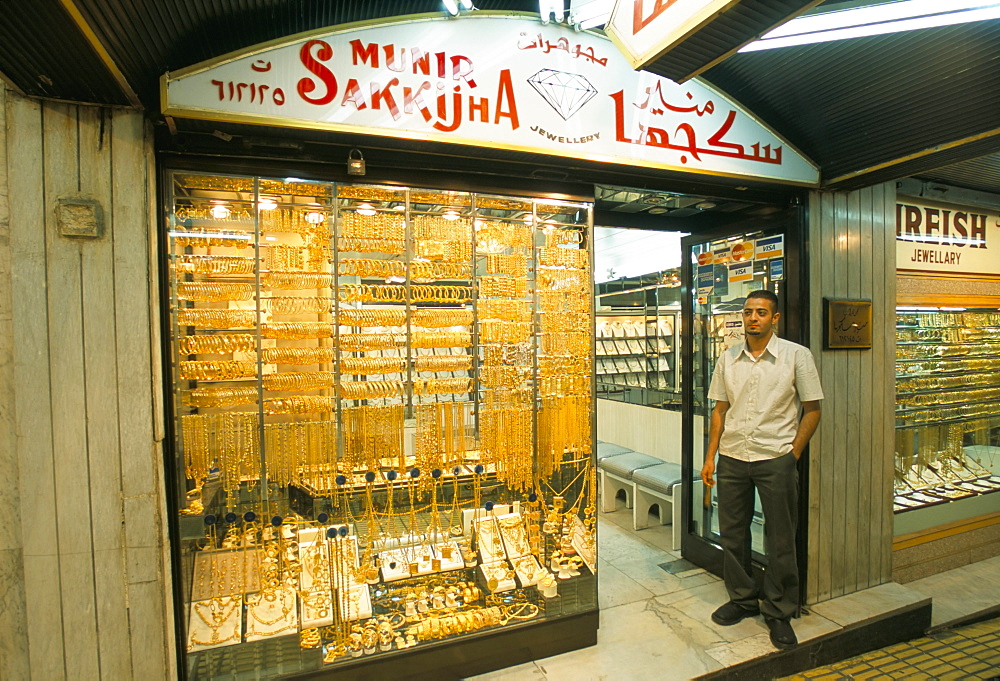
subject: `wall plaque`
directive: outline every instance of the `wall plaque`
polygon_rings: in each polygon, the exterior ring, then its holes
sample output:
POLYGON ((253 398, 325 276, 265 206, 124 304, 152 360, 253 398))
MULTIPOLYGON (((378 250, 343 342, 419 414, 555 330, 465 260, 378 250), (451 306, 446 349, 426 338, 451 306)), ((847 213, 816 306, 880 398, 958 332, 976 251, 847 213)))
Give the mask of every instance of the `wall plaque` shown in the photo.
POLYGON ((872 314, 872 305, 871 301, 824 299, 826 326, 826 349, 870 349, 872 344, 871 334, 872 314))

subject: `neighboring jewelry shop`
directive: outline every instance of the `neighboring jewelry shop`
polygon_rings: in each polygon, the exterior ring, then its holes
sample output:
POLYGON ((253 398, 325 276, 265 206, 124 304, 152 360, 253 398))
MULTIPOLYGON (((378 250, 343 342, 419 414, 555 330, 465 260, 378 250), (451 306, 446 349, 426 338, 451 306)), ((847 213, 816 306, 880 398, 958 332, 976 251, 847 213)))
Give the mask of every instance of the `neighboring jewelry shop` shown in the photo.
POLYGON ((900 197, 897 206, 897 245, 898 291, 896 354, 896 439, 894 492, 895 530, 894 577, 906 581, 955 566, 956 545, 972 560, 980 560, 996 553, 996 543, 987 536, 1000 520, 1000 358, 1000 215, 994 210, 900 197), (948 562, 937 566, 943 556, 948 562))
MULTIPOLYGON (((189 678, 229 676, 249 659, 264 675, 324 669, 430 669, 448 646, 464 646, 469 673, 595 643, 597 614, 593 390, 592 203, 572 199, 485 192, 170 168, 167 163, 163 271, 169 309, 167 328, 178 522, 173 525, 178 600, 189 678)), ((166 75, 164 114, 510 149, 675 170, 749 176, 802 185, 816 184, 816 167, 718 93, 694 81, 683 86, 631 69, 604 38, 515 16, 484 13, 457 20, 419 18, 317 33, 166 75)))

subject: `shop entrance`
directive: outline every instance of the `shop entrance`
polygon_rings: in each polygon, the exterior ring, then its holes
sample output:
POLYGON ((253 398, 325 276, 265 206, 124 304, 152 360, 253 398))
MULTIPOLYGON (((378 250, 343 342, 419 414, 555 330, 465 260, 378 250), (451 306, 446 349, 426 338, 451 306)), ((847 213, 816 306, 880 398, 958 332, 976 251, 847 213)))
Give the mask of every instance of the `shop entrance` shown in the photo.
MULTIPOLYGON (((598 455, 605 481, 604 494, 618 496, 605 502, 606 511, 630 504, 631 525, 638 531, 662 523, 671 523, 674 549, 700 567, 721 575, 721 550, 718 544, 717 504, 714 495, 707 497, 699 476, 707 442, 708 388, 715 362, 725 348, 743 339, 740 310, 748 292, 763 288, 778 292, 783 311, 790 308, 798 316, 798 287, 788 287, 799 271, 795 255, 798 209, 775 204, 727 201, 703 195, 642 192, 597 186, 595 218, 595 375, 598 421, 598 455), (646 466, 635 471, 621 470, 623 459, 602 459, 602 452, 614 452, 615 445, 658 461, 632 457, 629 466, 646 466), (616 210, 630 215, 634 221, 608 218, 616 210)), ((766 564, 762 515, 756 517, 753 548, 759 564, 766 564)), ((781 336, 799 342, 800 318, 781 328, 781 336)))

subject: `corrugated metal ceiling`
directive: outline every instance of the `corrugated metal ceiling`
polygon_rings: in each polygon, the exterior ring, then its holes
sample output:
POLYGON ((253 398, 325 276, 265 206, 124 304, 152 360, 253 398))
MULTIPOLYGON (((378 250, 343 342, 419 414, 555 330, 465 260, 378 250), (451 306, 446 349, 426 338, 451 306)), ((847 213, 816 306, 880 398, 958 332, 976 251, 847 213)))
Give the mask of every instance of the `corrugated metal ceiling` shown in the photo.
MULTIPOLYGON (((705 72, 702 78, 729 94, 820 164, 826 186, 849 188, 909 175, 925 175, 934 169, 1000 150, 1000 123, 1000 20, 922 31, 736 55, 705 72)), ((238 49, 307 30, 354 21, 443 10, 439 0, 32 0, 30 12, 18 0, 0 0, 0 73, 28 95, 115 105, 126 104, 136 95, 155 119, 158 106, 158 79, 161 74, 238 49), (65 7, 76 9, 112 62, 104 63, 65 7), (124 87, 114 79, 119 70, 124 87)), ((717 27, 720 43, 707 39, 678 58, 704 58, 736 34, 721 24, 717 27)), ((479 9, 537 11, 537 0, 476 0, 479 9)), ((794 0, 757 0, 760 7, 785 4, 794 0)))
POLYGON ((819 0, 743 0, 729 8, 648 67, 649 71, 680 82, 700 73, 727 55, 760 35, 818 3, 819 0))
MULTIPOLYGON (((1000 20, 977 23, 775 50, 738 54, 703 74, 705 79, 731 95, 782 133, 805 153, 821 163, 824 182, 850 185, 872 183, 872 178, 852 177, 853 173, 923 153, 908 164, 914 174, 956 160, 936 158, 930 149, 987 134, 1000 128, 1000 20)), ((1000 150, 1000 135, 995 135, 980 154, 1000 150)), ((888 179, 901 176, 891 169, 876 176, 888 179)))
POLYGON ((977 158, 963 161, 926 172, 919 176, 923 179, 984 192, 1000 193, 1000 152, 977 158))

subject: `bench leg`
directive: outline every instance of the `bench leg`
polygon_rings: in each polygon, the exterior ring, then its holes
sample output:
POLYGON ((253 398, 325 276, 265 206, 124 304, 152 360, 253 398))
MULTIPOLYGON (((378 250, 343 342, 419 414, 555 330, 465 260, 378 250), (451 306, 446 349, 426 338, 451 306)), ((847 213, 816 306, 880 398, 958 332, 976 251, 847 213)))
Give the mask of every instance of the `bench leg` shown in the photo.
POLYGON ((658 508, 658 518, 661 525, 669 524, 668 515, 671 511, 668 507, 673 507, 671 500, 657 493, 644 489, 633 483, 634 506, 633 511, 633 526, 635 530, 643 529, 649 526, 649 520, 648 513, 651 506, 655 504, 658 508))
POLYGON ((615 490, 609 487, 608 480, 605 471, 599 469, 599 479, 600 503, 601 511, 607 513, 614 512, 616 508, 615 499, 615 490))
POLYGON ((605 471, 601 471, 603 481, 600 486, 601 488, 601 507, 603 512, 612 512, 616 510, 616 499, 617 491, 624 490, 625 494, 625 508, 630 510, 633 506, 633 485, 630 480, 626 480, 605 471))

